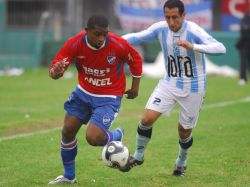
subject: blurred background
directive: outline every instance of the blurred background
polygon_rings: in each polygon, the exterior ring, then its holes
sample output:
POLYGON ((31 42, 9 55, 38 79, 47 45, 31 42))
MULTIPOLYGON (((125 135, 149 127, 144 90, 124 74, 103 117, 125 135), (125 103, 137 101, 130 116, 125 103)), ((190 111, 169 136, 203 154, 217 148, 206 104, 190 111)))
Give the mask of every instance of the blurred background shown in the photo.
MULTIPOLYGON (((85 26, 88 18, 93 14, 98 13, 104 14, 110 19, 110 30, 119 34, 123 34, 129 32, 142 30, 157 21, 164 20, 162 11, 162 7, 164 0, 70 0, 0 0, 0 70, 12 68, 33 68, 43 66, 48 66, 64 42, 71 36, 81 31, 85 26)), ((184 0, 186 7, 187 15, 187 19, 194 21, 201 26, 213 36, 224 44, 227 48, 227 54, 222 56, 208 57, 212 62, 221 66, 226 65, 238 71, 239 63, 239 59, 238 52, 234 46, 239 36, 239 23, 244 14, 247 10, 247 0, 184 0)), ((154 63, 160 51, 160 47, 157 41, 143 44, 144 45, 137 46, 144 58, 144 63, 154 63)))

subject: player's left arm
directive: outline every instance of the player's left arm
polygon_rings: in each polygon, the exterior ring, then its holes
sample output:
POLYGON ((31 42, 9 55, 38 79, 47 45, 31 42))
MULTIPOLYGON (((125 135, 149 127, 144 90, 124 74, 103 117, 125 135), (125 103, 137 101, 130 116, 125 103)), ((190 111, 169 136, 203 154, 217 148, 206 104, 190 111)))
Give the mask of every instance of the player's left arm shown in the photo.
POLYGON ((186 40, 178 40, 176 43, 176 45, 183 47, 186 49, 191 50, 193 50, 194 47, 192 43, 191 43, 186 40))
POLYGON ((131 88, 125 91, 126 97, 126 98, 131 99, 133 99, 137 97, 139 92, 140 79, 142 75, 142 58, 139 54, 128 42, 124 40, 124 44, 125 50, 124 49, 125 54, 124 55, 124 59, 127 63, 129 66, 130 71, 133 78, 132 77, 132 81, 131 88))
POLYGON ((192 43, 186 40, 178 40, 176 44, 190 50, 198 51, 199 52, 209 54, 224 54, 226 53, 226 49, 224 45, 220 42, 219 42, 205 31, 205 30, 200 27, 196 25, 194 25, 193 24, 191 33, 192 37, 192 43))
POLYGON ((127 99, 133 99, 137 97, 139 93, 140 78, 138 77, 132 77, 132 84, 130 89, 126 90, 124 94, 127 99))

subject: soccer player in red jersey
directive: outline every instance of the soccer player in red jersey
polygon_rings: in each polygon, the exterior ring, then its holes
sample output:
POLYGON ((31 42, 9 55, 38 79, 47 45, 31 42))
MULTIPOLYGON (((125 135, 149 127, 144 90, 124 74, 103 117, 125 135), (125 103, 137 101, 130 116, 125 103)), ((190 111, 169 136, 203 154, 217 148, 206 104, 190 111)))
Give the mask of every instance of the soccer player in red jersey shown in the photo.
POLYGON ((53 79, 61 78, 70 64, 74 62, 78 72, 78 85, 63 106, 66 111, 64 121, 64 125, 62 130, 61 151, 61 155, 64 168, 64 174, 49 182, 49 184, 76 183, 75 170, 75 158, 77 154, 77 142, 76 135, 82 124, 88 124, 86 132, 86 139, 89 144, 93 146, 102 146, 111 141, 121 141, 123 136, 123 131, 120 127, 110 132, 109 128, 118 114, 122 98, 125 93, 128 99, 135 99, 138 95, 140 79, 142 72, 142 58, 128 42, 116 34, 109 32, 108 27, 108 20, 102 15, 95 15, 89 18, 85 31, 79 33, 68 40, 60 50, 51 64, 49 71, 49 76, 53 79), (124 71, 124 63, 127 63, 130 69, 132 77, 131 89, 126 90, 126 79, 124 71))

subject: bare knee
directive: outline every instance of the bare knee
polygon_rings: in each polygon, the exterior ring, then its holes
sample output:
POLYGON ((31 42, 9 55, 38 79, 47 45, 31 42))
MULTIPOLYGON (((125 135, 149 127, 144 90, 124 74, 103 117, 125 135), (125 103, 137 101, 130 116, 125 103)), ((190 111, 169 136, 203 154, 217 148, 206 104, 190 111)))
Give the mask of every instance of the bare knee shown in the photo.
POLYGON ((74 140, 78 131, 80 128, 81 127, 81 123, 79 119, 73 116, 70 116, 66 115, 64 120, 64 124, 63 128, 61 132, 62 136, 62 140, 65 141, 69 142, 74 140))
POLYGON ((151 119, 147 117, 143 117, 141 120, 141 124, 143 124, 145 126, 152 126, 153 122, 154 122, 153 119, 151 119))
POLYGON ((192 129, 184 129, 181 125, 180 123, 178 127, 179 137, 182 139, 188 138, 191 134, 192 132, 192 129))
POLYGON ((76 135, 75 131, 71 130, 68 128, 64 127, 61 132, 62 136, 62 139, 65 141, 69 141, 67 142, 72 141, 75 139, 76 135))
POLYGON ((105 144, 105 137, 103 137, 100 135, 93 134, 89 132, 87 132, 85 137, 88 143, 89 144, 93 146, 100 146, 105 144))
POLYGON ((151 110, 147 109, 145 109, 141 120, 141 123, 146 126, 152 126, 154 123, 158 118, 161 114, 161 113, 151 110))

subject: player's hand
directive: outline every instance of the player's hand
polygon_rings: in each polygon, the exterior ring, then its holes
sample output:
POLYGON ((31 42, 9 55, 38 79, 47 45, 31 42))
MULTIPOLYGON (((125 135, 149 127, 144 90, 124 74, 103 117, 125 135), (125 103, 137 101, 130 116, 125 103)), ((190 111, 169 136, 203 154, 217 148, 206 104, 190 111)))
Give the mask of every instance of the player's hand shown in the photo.
POLYGON ((124 96, 128 99, 133 99, 137 97, 138 95, 138 91, 136 90, 131 89, 127 90, 124 94, 124 96))
POLYGON ((66 62, 67 58, 66 58, 61 61, 57 62, 54 66, 50 71, 50 73, 49 71, 50 75, 53 79, 57 79, 63 76, 64 73, 67 67, 67 66, 69 63, 67 60, 66 62))
POLYGON ((176 45, 183 47, 187 49, 192 50, 193 48, 193 44, 192 44, 189 42, 185 40, 178 40, 176 43, 176 45))

